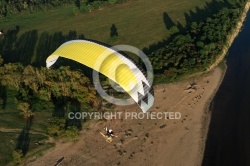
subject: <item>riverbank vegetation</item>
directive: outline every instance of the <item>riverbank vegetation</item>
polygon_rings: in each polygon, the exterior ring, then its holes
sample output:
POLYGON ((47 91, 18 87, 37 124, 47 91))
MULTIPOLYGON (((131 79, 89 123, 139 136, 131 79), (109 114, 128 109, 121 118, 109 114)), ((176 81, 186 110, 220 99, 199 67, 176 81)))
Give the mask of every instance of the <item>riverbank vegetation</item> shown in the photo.
POLYGON ((150 59, 153 64, 155 70, 156 70, 161 74, 163 73, 164 77, 160 76, 155 79, 159 82, 166 82, 174 80, 179 76, 191 74, 201 71, 205 71, 209 66, 211 66, 222 53, 224 46, 229 44, 228 36, 232 34, 237 25, 238 21, 240 20, 244 10, 245 3, 234 4, 231 8, 223 8, 217 13, 207 18, 203 21, 197 22, 191 22, 187 29, 187 33, 182 34, 178 34, 174 36, 172 41, 165 46, 153 52, 149 55, 150 59), (240 5, 238 7, 234 5, 240 5))

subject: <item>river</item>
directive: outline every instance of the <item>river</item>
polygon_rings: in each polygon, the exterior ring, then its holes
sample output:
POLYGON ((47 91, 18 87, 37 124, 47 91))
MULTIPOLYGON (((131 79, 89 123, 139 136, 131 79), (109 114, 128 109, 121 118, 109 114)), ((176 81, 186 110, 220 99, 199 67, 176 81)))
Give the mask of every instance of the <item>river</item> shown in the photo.
POLYGON ((210 106, 211 115, 211 120, 209 128, 205 151, 202 166, 250 166, 250 13, 249 11, 243 28, 229 50, 229 54, 227 58, 227 70, 223 81, 210 106))

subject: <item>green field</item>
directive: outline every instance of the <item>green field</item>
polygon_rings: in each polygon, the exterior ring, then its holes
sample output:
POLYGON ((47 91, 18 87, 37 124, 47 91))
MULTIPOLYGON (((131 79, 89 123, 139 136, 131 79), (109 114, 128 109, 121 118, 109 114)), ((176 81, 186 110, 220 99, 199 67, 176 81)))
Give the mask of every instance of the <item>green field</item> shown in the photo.
MULTIPOLYGON (((7 93, 7 101, 5 109, 0 111, 0 127, 2 127, 6 129, 22 129, 26 124, 26 122, 20 114, 20 110, 17 110, 18 100, 17 102, 16 96, 16 92, 10 91, 10 89, 7 93)), ((32 131, 40 132, 45 134, 47 133, 47 129, 46 127, 48 123, 48 119, 52 117, 52 115, 53 109, 47 110, 41 110, 43 109, 35 111, 35 116, 32 123, 31 128, 32 131)))
MULTIPOLYGON (((22 131, 26 126, 26 121, 20 115, 20 111, 16 109, 18 101, 15 98, 15 93, 11 91, 8 91, 7 96, 7 101, 5 109, 0 111, 0 166, 5 165, 12 160, 12 154, 16 147, 19 141, 26 141, 18 138, 22 135, 22 131)), ((52 144, 35 145, 35 143, 39 141, 43 141, 48 139, 47 130, 48 122, 52 115, 52 110, 41 110, 36 112, 35 113, 35 117, 30 127, 29 134, 30 141, 27 156, 32 154, 37 155, 43 151, 53 146, 52 144)))
MULTIPOLYGON (((17 140, 20 135, 20 133, 16 132, 3 132, 5 133, 0 132, 0 154, 0 166, 4 166, 11 161, 12 161, 12 154, 15 149, 16 143, 17 145, 17 140)), ((36 145, 35 143, 39 141, 47 139, 45 136, 37 134, 29 134, 30 139, 29 148, 29 153, 27 153, 27 156, 31 155, 40 156, 45 150, 50 148, 54 145, 50 143, 42 145, 36 145)))
POLYGON ((195 11, 195 7, 203 8, 206 4, 206 2, 210 2, 212 0, 203 0, 205 1, 197 0, 181 0, 177 1, 173 0, 133 0, 124 4, 120 4, 113 6, 107 6, 101 9, 102 10, 97 9, 89 13, 81 13, 75 17, 72 10, 75 6, 69 6, 44 13, 42 12, 31 14, 25 14, 3 19, 0 20, 0 29, 6 30, 10 28, 14 28, 18 24, 21 28, 21 33, 33 29, 37 29, 39 33, 46 31, 51 33, 61 31, 66 34, 70 30, 76 30, 78 34, 82 34, 87 38, 109 43, 110 39, 110 29, 112 24, 116 25, 118 31, 119 39, 115 44, 129 44, 141 48, 146 47, 163 39, 169 36, 169 34, 164 23, 163 14, 165 11, 175 23, 179 22, 185 27, 186 22, 184 13, 188 13, 190 10, 195 11))

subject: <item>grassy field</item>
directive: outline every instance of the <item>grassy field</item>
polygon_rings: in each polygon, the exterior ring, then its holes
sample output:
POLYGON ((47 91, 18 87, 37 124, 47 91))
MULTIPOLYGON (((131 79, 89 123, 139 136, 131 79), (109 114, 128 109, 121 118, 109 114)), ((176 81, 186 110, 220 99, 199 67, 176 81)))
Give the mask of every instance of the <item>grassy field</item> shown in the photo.
MULTIPOLYGON (((12 161, 12 154, 15 149, 16 145, 16 142, 19 136, 19 133, 15 132, 3 132, 5 133, 0 132, 0 148, 0 166, 3 166, 12 161)), ((29 153, 27 153, 28 157, 30 155, 35 155, 39 156, 40 154, 38 153, 43 153, 43 151, 45 151, 53 146, 53 144, 36 145, 35 143, 39 141, 47 139, 45 136, 37 134, 29 134, 30 139, 29 148, 29 153)))
MULTIPOLYGON (((5 109, 0 112, 0 128, 11 129, 22 129, 26 124, 26 122, 20 114, 20 110, 17 110, 18 101, 17 101, 15 97, 16 93, 12 91, 8 91, 7 96, 7 101, 5 109)), ((31 128, 32 131, 38 132, 46 134, 47 133, 47 129, 46 127, 48 124, 48 119, 52 117, 52 115, 53 109, 49 110, 43 110, 35 111, 35 116, 32 123, 31 128)))
POLYGON ((72 10, 74 6, 69 6, 44 13, 42 12, 38 13, 21 15, 3 19, 0 20, 0 29, 5 29, 13 28, 18 24, 21 28, 21 33, 33 29, 37 29, 39 33, 44 31, 53 32, 61 31, 66 34, 70 30, 76 30, 78 34, 82 33, 87 38, 109 43, 110 39, 110 29, 112 24, 115 24, 117 28, 119 37, 115 44, 129 44, 141 48, 146 47, 161 40, 169 36, 169 34, 164 23, 163 14, 165 11, 176 24, 179 21, 184 27, 186 23, 184 13, 191 11, 189 10, 195 11, 195 7, 203 8, 206 3, 212 0, 181 0, 177 1, 173 0, 133 0, 124 4, 120 4, 112 7, 107 6, 99 10, 98 8, 90 13, 82 13, 74 17, 72 10))
MULTIPOLYGON (((5 165, 9 162, 12 161, 12 154, 15 149, 17 144, 20 140, 18 138, 22 135, 21 133, 22 129, 26 126, 26 122, 20 115, 20 111, 16 108, 18 103, 16 99, 15 98, 15 93, 11 91, 8 91, 7 96, 7 101, 5 109, 0 112, 0 166, 5 165)), ((35 144, 36 142, 48 139, 47 133, 48 119, 52 117, 52 110, 41 110, 36 112, 35 113, 35 119, 34 117, 33 122, 31 125, 30 132, 29 136, 30 140, 27 156, 34 154, 34 155, 38 155, 43 151, 53 146, 52 144, 48 144, 38 145, 35 144)))

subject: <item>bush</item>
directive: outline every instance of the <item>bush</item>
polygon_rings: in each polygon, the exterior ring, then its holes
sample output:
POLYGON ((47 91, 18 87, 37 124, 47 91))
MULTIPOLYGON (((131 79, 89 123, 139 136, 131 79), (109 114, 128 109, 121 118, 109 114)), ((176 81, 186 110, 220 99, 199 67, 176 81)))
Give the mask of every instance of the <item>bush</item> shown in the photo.
POLYGON ((48 132, 48 134, 55 137, 60 136, 63 132, 65 124, 65 119, 63 118, 54 118, 50 120, 49 125, 47 128, 48 132))
POLYGON ((64 137, 66 141, 77 141, 79 138, 79 132, 77 128, 78 127, 72 126, 70 127, 68 127, 65 132, 64 137))
POLYGON ((23 155, 21 150, 17 150, 13 151, 12 155, 13 161, 15 164, 19 164, 23 161, 22 160, 23 155))
POLYGON ((75 7, 74 7, 72 11, 75 16, 77 16, 79 13, 79 8, 75 7))
POLYGON ((116 0, 109 0, 107 1, 111 4, 114 4, 118 1, 116 0))

